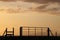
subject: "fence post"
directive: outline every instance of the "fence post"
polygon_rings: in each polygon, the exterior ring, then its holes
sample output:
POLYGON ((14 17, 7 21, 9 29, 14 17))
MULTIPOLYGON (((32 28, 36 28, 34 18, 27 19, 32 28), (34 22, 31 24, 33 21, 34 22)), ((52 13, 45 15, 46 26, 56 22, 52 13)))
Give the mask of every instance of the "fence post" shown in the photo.
POLYGON ((20 27, 20 36, 22 36, 22 27, 20 27))
POLYGON ((13 29, 13 37, 14 35, 14 27, 13 29))
POLYGON ((47 33, 49 37, 50 35, 49 31, 50 31, 48 27, 47 33))
POLYGON ((5 33, 6 31, 6 35, 4 36, 7 36, 7 27, 5 33))

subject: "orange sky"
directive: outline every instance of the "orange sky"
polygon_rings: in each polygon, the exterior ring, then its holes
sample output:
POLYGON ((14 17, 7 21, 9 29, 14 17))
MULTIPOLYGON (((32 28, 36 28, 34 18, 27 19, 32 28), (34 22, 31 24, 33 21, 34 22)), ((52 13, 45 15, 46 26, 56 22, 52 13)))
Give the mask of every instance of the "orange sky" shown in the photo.
POLYGON ((60 28, 60 14, 59 14, 60 13, 60 10, 56 10, 56 11, 51 9, 57 8, 57 9, 59 8, 59 4, 58 3, 53 3, 53 4, 52 3, 49 3, 50 5, 47 4, 31 3, 29 2, 16 1, 16 2, 2 2, 2 1, 0 2, 0 28, 2 31, 0 31, 0 33, 2 35, 6 27, 11 28, 14 27, 16 32, 15 32, 15 35, 19 35, 18 31, 19 32, 19 30, 17 31, 17 29, 19 29, 20 26, 33 26, 34 27, 34 26, 38 26, 38 27, 50 27, 52 31, 53 30, 53 31, 55 30, 56 31, 58 32, 58 35, 60 35, 59 33, 60 33, 59 28, 60 28), (38 7, 40 7, 40 6, 46 6, 46 8, 43 9, 38 9, 38 7), (46 5, 48 5, 47 7, 46 5), (55 5, 55 4, 57 4, 55 5), (54 5, 54 6, 53 5, 54 5), (50 6, 50 7, 49 7, 50 6), (52 11, 51 10, 52 10, 52 11))

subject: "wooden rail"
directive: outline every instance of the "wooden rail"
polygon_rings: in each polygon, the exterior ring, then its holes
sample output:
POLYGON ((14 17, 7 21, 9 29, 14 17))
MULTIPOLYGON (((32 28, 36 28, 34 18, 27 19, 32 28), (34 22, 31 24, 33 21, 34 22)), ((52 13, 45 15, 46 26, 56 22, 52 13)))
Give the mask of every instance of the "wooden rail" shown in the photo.
POLYGON ((6 29, 3 34, 3 36, 14 36, 14 27, 12 31, 8 31, 7 28, 6 29))

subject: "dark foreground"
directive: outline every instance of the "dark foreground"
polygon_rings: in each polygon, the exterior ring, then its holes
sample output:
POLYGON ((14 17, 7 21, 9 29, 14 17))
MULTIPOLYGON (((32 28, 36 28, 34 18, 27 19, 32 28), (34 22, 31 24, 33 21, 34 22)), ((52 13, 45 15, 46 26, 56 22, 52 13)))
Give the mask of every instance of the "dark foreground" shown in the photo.
POLYGON ((9 37, 5 37, 1 36, 0 39, 1 40, 56 40, 60 39, 60 35, 59 37, 57 36, 58 37, 54 36, 56 37, 48 36, 50 37, 46 36, 37 36, 39 37, 35 36, 36 37, 32 36, 21 36, 23 37, 19 36, 9 37))

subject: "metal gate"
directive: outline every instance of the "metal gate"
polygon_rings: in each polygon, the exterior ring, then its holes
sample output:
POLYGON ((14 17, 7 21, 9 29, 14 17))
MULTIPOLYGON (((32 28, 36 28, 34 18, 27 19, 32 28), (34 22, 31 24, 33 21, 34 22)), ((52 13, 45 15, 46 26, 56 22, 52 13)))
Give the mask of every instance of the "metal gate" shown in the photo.
POLYGON ((20 36, 53 36, 53 34, 50 29, 49 27, 20 27, 20 36))

